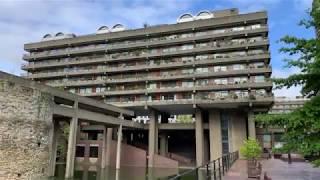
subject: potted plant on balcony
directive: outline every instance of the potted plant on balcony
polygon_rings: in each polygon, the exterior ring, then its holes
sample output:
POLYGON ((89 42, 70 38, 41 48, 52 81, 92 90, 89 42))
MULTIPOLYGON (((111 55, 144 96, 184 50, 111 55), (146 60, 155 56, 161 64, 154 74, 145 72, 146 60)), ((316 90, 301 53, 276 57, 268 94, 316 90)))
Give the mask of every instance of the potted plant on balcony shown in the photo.
POLYGON ((262 149, 260 145, 257 141, 257 140, 253 138, 249 138, 248 140, 245 140, 243 145, 240 149, 240 151, 241 155, 245 157, 247 160, 247 169, 248 177, 251 178, 255 178, 260 176, 261 172, 261 166, 260 168, 257 162, 257 158, 260 157, 261 153, 262 153, 262 149))

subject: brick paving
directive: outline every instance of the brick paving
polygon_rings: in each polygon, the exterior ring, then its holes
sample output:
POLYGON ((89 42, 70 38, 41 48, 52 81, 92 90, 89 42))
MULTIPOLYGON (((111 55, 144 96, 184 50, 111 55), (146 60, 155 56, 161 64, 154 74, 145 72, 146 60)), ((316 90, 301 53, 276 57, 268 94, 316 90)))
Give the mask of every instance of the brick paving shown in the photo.
MULTIPOLYGON (((302 162, 293 162, 292 164, 288 164, 288 163, 281 160, 275 159, 270 159, 268 160, 263 160, 262 163, 263 172, 267 172, 268 176, 272 178, 272 180, 320 180, 320 168, 314 168, 310 163, 302 162)), ((247 178, 247 165, 245 160, 239 160, 235 162, 235 163, 231 168, 227 174, 223 179, 224 180, 247 180, 251 179, 252 180, 252 178, 247 178)))

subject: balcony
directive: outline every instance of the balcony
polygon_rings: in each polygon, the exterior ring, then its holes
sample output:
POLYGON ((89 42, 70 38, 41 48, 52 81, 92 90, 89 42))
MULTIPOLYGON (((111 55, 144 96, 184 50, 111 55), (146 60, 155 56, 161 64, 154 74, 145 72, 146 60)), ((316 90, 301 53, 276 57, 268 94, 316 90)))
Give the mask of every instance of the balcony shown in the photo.
POLYGON ((172 74, 165 76, 146 76, 129 78, 113 79, 107 79, 107 83, 124 83, 131 82, 152 81, 161 81, 165 80, 186 79, 200 78, 217 77, 225 77, 238 76, 251 74, 252 75, 258 74, 271 73, 272 71, 271 67, 269 66, 270 67, 258 68, 260 69, 250 68, 242 70, 225 71, 215 72, 200 73, 196 74, 197 73, 183 74, 172 74))
POLYGON ((95 93, 87 93, 84 95, 89 96, 100 96, 104 95, 108 96, 129 95, 137 94, 144 95, 162 93, 188 92, 193 93, 207 91, 219 91, 238 90, 259 89, 266 89, 264 88, 271 89, 272 87, 272 83, 271 81, 267 81, 265 82, 251 83, 251 82, 239 84, 233 84, 221 85, 217 84, 213 85, 207 85, 190 87, 184 86, 176 87, 170 88, 172 87, 162 88, 149 89, 139 88, 130 89, 116 90, 107 90, 104 92, 100 92, 99 94, 95 93))
MULTIPOLYGON (((215 56, 217 57, 211 56, 207 58, 194 59, 190 62, 186 62, 182 61, 173 63, 166 63, 154 64, 142 65, 119 67, 108 67, 107 72, 111 72, 134 71, 144 71, 147 69, 158 69, 165 68, 184 67, 201 65, 210 64, 225 64, 237 62, 238 63, 250 61, 255 61, 263 59, 270 59, 270 55, 268 52, 264 52, 261 54, 251 54, 241 55, 235 56, 237 55, 231 55, 233 56, 227 54, 223 56, 215 56)), ((23 64, 22 67, 23 70, 34 69, 42 69, 56 67, 64 67, 68 65, 99 64, 105 64, 106 62, 105 58, 95 58, 89 59, 83 58, 77 58, 77 60, 73 60, 60 62, 54 62, 50 63, 46 61, 42 63, 36 63, 23 64)))
POLYGON ((261 27, 263 28, 253 30, 249 30, 229 32, 217 34, 214 34, 203 36, 184 38, 180 38, 168 40, 163 40, 151 42, 145 42, 134 44, 129 44, 129 45, 109 47, 108 45, 92 45, 85 47, 81 47, 69 48, 58 50, 46 51, 37 53, 25 54, 23 55, 23 59, 28 61, 32 60, 41 59, 48 59, 52 58, 63 57, 73 55, 81 55, 95 53, 101 53, 103 54, 107 52, 121 51, 126 50, 141 48, 150 48, 166 46, 173 45, 179 45, 187 43, 191 43, 204 41, 210 39, 233 36, 246 35, 251 33, 254 34, 261 33, 265 33, 268 31, 266 27, 261 27))
POLYGON ((205 109, 214 107, 218 108, 219 107, 229 107, 229 108, 241 106, 247 106, 251 103, 254 105, 258 105, 262 107, 270 107, 274 100, 273 94, 266 93, 268 94, 253 94, 245 96, 235 96, 232 94, 222 97, 208 98, 202 97, 197 95, 192 98, 185 99, 183 98, 171 100, 151 100, 151 99, 144 101, 126 101, 108 102, 111 104, 121 107, 136 107, 155 106, 159 108, 168 106, 173 105, 172 108, 176 105, 188 105, 192 108, 197 106, 201 107, 205 109))

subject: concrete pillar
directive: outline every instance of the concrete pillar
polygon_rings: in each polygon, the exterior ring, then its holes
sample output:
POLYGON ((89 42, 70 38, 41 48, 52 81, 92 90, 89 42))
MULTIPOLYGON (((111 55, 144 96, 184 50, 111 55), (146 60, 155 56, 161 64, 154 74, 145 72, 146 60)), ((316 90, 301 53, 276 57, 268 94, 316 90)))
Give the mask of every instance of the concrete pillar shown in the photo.
POLYGON ((76 141, 76 137, 78 125, 78 119, 77 114, 78 104, 76 101, 74 105, 75 113, 76 113, 74 117, 71 119, 70 124, 68 142, 68 148, 67 152, 66 165, 65 178, 72 178, 74 174, 74 167, 75 155, 76 141))
POLYGON ((154 154, 155 156, 157 146, 156 145, 158 137, 157 128, 158 118, 158 114, 153 110, 150 111, 149 133, 148 151, 148 167, 153 167, 154 165, 154 154))
POLYGON ((57 145, 60 134, 59 128, 59 121, 55 120, 57 121, 54 121, 52 130, 51 139, 51 148, 49 164, 49 169, 48 176, 54 176, 55 174, 56 161, 57 149, 57 145))
POLYGON ((244 140, 247 139, 246 124, 246 117, 244 113, 238 112, 233 112, 231 116, 231 123, 230 121, 231 127, 231 135, 229 139, 233 139, 232 140, 230 143, 232 144, 232 148, 230 150, 231 152, 238 151, 243 144, 244 140))
MULTIPOLYGON (((118 131, 117 146, 116 161, 116 169, 118 170, 120 169, 121 157, 121 149, 122 133, 122 124, 120 124, 118 131)), ((121 119, 123 119, 123 116, 120 116, 121 119)))
POLYGON ((254 117, 254 113, 251 109, 248 113, 248 137, 256 139, 256 131, 254 117))
POLYGON ((195 125, 196 149, 196 165, 199 166, 203 165, 204 161, 204 139, 203 122, 203 118, 201 110, 197 108, 195 114, 195 125))
POLYGON ((212 161, 222 156, 222 142, 221 131, 220 112, 217 110, 210 110, 209 115, 209 132, 210 150, 210 161, 212 161))
POLYGON ((166 156, 168 151, 168 146, 167 148, 168 144, 168 139, 166 135, 167 134, 162 134, 160 137, 160 155, 165 156, 166 156))
POLYGON ((75 117, 71 119, 70 126, 68 141, 67 159, 66 160, 66 172, 65 177, 68 178, 72 178, 74 174, 74 166, 75 154, 76 142, 76 138, 78 123, 78 119, 79 118, 75 117))
POLYGON ((101 156, 102 156, 101 159, 101 168, 104 169, 107 165, 106 161, 107 159, 107 148, 110 148, 108 147, 107 147, 108 141, 107 143, 108 139, 107 135, 108 133, 107 134, 107 129, 104 125, 103 132, 103 137, 101 151, 102 151, 101 156))
POLYGON ((106 138, 106 142, 104 143, 106 143, 105 158, 105 166, 110 166, 111 164, 111 159, 110 161, 111 157, 112 139, 113 128, 107 128, 106 138))

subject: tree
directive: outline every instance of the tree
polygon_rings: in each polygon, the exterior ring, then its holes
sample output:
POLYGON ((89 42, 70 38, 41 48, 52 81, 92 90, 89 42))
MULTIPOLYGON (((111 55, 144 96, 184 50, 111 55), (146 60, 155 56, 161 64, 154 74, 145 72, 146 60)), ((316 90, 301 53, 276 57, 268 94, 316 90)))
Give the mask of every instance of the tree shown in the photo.
POLYGON ((308 39, 289 36, 284 37, 279 41, 285 44, 285 47, 281 48, 279 52, 286 53, 292 57, 296 57, 298 58, 285 59, 287 69, 288 68, 298 68, 300 72, 290 76, 287 78, 282 78, 274 79, 277 88, 289 88, 293 86, 301 85, 302 89, 301 93, 306 96, 311 98, 310 102, 308 102, 301 108, 297 109, 291 113, 275 115, 268 114, 258 115, 255 120, 260 124, 267 126, 278 126, 286 129, 286 132, 283 138, 286 143, 283 148, 286 151, 297 151, 303 154, 303 155, 311 157, 312 162, 317 166, 320 166, 320 41, 319 37, 320 33, 320 0, 314 0, 312 9, 310 12, 310 20, 301 20, 300 24, 308 28, 314 28, 316 33, 315 38, 308 39))

